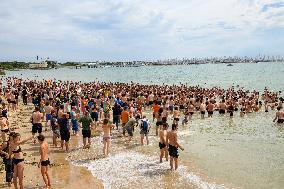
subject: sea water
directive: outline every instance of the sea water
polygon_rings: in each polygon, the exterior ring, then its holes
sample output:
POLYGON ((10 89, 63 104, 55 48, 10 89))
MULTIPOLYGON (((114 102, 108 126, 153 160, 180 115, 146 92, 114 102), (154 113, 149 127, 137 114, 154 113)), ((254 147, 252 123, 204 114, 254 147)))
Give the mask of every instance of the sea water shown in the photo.
MULTIPOLYGON (((269 188, 282 189, 284 185, 284 125, 272 123, 276 111, 262 112, 247 114, 243 119, 237 114, 232 119, 225 115, 214 114, 212 118, 201 119, 199 114, 194 114, 188 125, 179 127, 178 138, 185 150, 180 153, 180 168, 175 172, 170 171, 168 162, 159 163, 159 156, 158 139, 154 134, 153 128, 149 136, 150 146, 139 146, 139 132, 135 133, 136 140, 128 146, 123 137, 114 137, 112 141, 111 154, 108 158, 99 157, 92 161, 92 157, 82 162, 75 158, 71 160, 74 164, 87 167, 93 175, 103 181, 105 188, 212 188, 233 188, 264 189, 269 188)), ((87 82, 96 81, 128 82, 133 81, 148 84, 173 84, 186 83, 190 85, 198 85, 206 87, 218 86, 226 88, 238 85, 246 89, 263 91, 265 87, 275 91, 283 91, 284 87, 284 63, 259 63, 257 64, 235 64, 229 67, 224 64, 215 64, 180 66, 140 67, 77 69, 66 68, 54 70, 27 70, 7 72, 7 76, 15 76, 39 80, 43 79, 72 80, 87 82)), ((94 137, 92 148, 97 154, 101 154, 102 150, 101 137, 94 137)), ((71 152, 71 156, 76 157, 74 153, 82 153, 76 150, 71 152)))
POLYGON ((246 63, 232 64, 235 66, 226 66, 226 64, 206 64, 194 65, 160 66, 123 67, 88 68, 77 69, 73 68, 67 68, 44 70, 24 70, 7 72, 6 76, 14 76, 32 79, 38 79, 36 80, 46 79, 69 80, 87 82, 93 81, 120 82, 130 83, 132 81, 147 84, 179 84, 181 83, 191 85, 199 85, 205 87, 220 86, 226 88, 238 85, 247 89, 263 91, 264 87, 274 90, 279 90, 284 89, 283 77, 284 73, 284 63, 280 62, 274 63, 246 63))

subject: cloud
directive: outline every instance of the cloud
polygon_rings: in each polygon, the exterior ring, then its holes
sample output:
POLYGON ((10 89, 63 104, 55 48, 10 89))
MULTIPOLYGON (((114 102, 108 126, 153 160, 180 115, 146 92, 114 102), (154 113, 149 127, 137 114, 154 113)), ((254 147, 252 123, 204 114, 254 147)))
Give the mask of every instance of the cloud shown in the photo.
POLYGON ((65 0, 58 1, 54 0, 46 1, 42 0, 2 0, 0 6, 0 59, 23 59, 30 60, 38 54, 60 60, 92 60, 96 59, 115 60, 155 59, 159 58, 234 55, 254 55, 260 52, 266 52, 271 54, 284 52, 282 46, 280 50, 273 48, 273 44, 278 45, 277 40, 266 41, 271 32, 283 34, 284 20, 284 1, 266 0, 216 0, 212 1, 200 0, 180 0, 176 1, 166 0, 65 0), (249 49, 247 54, 243 49, 249 49), (265 43, 269 43, 266 48, 265 43))
POLYGON ((263 5, 262 10, 262 12, 265 12, 272 8, 275 9, 284 7, 284 2, 274 2, 276 3, 272 3, 263 5))

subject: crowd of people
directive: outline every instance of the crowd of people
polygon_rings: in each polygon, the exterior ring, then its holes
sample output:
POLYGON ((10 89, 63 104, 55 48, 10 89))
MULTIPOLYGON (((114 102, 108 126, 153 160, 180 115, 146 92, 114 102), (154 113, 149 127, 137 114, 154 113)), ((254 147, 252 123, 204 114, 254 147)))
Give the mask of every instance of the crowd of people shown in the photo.
POLYGON ((98 130, 102 132, 102 150, 104 155, 108 156, 110 152, 112 130, 118 130, 123 136, 127 136, 127 143, 132 141, 136 130, 138 130, 142 145, 148 145, 150 129, 159 137, 160 162, 170 159, 170 167, 173 171, 178 168, 179 149, 184 150, 178 141, 178 129, 180 125, 187 125, 195 113, 202 119, 220 114, 227 114, 231 118, 235 116, 243 117, 247 114, 255 112, 277 110, 273 122, 284 123, 283 99, 281 91, 275 92, 269 91, 266 87, 261 95, 258 91, 249 91, 237 86, 225 90, 219 87, 207 88, 198 86, 176 85, 146 85, 134 83, 115 83, 93 82, 87 83, 67 81, 48 80, 34 81, 17 78, 2 78, 0 85, 1 100, 0 119, 2 144, 0 150, 5 165, 6 181, 10 186, 13 180, 15 188, 23 188, 23 180, 24 158, 20 145, 30 140, 40 145, 39 149, 40 155, 39 165, 45 185, 49 188, 51 184, 48 172, 49 158, 49 146, 42 133, 52 130, 52 145, 68 152, 70 149, 69 142, 71 135, 78 137, 80 128, 83 142, 83 148, 88 149, 91 145, 93 133, 98 130), (31 115, 32 135, 29 139, 22 140, 19 133, 11 132, 9 128, 9 112, 17 110, 20 103, 24 105, 33 104, 34 110, 31 115), (151 111, 151 117, 147 116, 151 111))

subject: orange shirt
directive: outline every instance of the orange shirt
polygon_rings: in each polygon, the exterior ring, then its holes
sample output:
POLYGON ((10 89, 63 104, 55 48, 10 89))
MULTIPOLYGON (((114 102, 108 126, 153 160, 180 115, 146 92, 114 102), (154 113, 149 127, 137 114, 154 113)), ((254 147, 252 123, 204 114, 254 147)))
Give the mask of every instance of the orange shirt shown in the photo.
POLYGON ((86 106, 88 105, 88 103, 87 99, 84 99, 83 101, 83 105, 86 106))
POLYGON ((161 107, 157 104, 153 106, 153 110, 155 113, 159 111, 160 108, 161 107))
POLYGON ((128 122, 129 118, 129 112, 127 111, 123 111, 121 114, 121 119, 123 124, 128 122))

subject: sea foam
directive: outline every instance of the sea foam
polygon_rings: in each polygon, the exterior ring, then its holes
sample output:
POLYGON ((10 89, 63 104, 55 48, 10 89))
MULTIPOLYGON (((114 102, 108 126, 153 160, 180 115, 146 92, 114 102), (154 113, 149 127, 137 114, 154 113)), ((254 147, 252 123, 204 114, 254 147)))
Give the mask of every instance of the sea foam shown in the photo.
POLYGON ((86 163, 80 163, 73 161, 76 165, 86 166, 96 178, 101 179, 104 185, 104 188, 108 189, 125 188, 132 188, 136 187, 151 188, 160 189, 167 188, 167 183, 171 183, 174 188, 182 188, 193 185, 198 188, 205 189, 225 189, 225 186, 207 182, 200 177, 191 172, 187 171, 186 167, 181 165, 177 171, 170 171, 169 166, 169 162, 159 163, 157 157, 153 156, 148 156, 141 153, 133 152, 122 152, 106 158, 100 159, 86 163))

